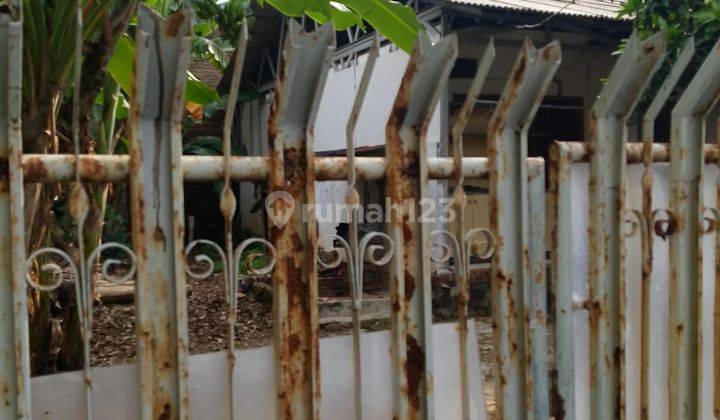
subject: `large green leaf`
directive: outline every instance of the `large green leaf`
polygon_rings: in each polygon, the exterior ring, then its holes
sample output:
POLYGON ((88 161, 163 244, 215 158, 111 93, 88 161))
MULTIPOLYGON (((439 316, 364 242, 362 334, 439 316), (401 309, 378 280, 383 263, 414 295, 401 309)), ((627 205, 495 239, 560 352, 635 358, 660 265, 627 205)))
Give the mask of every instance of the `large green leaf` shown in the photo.
POLYGON ((185 100, 188 101, 203 105, 219 100, 219 96, 216 90, 196 78, 192 73, 188 72, 188 78, 186 83, 185 96, 185 100))
POLYGON ((325 23, 331 19, 336 30, 343 30, 356 25, 362 25, 363 20, 367 22, 383 35, 407 52, 411 52, 416 40, 420 26, 413 9, 398 2, 390 0, 263 0, 285 15, 296 17, 306 14, 320 23, 325 23))
MULTIPOLYGON (((282 13, 288 16, 296 17, 300 17, 304 14, 310 5, 311 0, 264 0, 269 4, 282 13)), ((322 0, 326 2, 329 0, 322 0)))
POLYGON ((133 42, 126 34, 117 41, 115 48, 108 65, 108 70, 113 78, 127 94, 132 91, 133 65, 135 54, 133 42))
MULTIPOLYGON (((135 54, 135 48, 132 40, 127 36, 123 36, 119 40, 109 63, 108 68, 111 75, 115 80, 128 95, 132 92, 133 66, 135 54)), ((203 105, 210 103, 219 99, 217 92, 211 87, 198 80, 195 76, 188 72, 188 79, 186 84, 185 99, 188 101, 203 105)))
POLYGON ((337 31, 344 30, 356 26, 364 27, 363 19, 357 14, 344 5, 335 1, 318 0, 314 0, 313 9, 306 10, 306 14, 319 23, 323 24, 330 20, 337 31))
POLYGON ((407 52, 411 52, 416 41, 419 29, 419 23, 413 9, 400 3, 389 0, 337 0, 341 3, 347 6, 359 15, 379 32, 407 52))
POLYGON ((364 23, 362 18, 356 14, 346 6, 340 3, 331 0, 330 5, 332 6, 331 13, 332 22, 336 30, 343 30, 357 25, 364 29, 364 23))

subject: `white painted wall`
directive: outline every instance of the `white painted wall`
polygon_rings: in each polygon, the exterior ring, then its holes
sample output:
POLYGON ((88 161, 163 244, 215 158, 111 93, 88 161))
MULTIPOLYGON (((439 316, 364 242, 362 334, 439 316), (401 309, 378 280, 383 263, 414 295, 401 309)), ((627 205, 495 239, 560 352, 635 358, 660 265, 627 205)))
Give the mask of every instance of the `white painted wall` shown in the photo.
MULTIPOLYGON (((236 416, 242 419, 276 419, 275 359, 272 345, 258 348, 235 350, 236 363, 235 380, 240 391, 234 397, 236 416)), ((352 354, 352 336, 346 335, 320 339, 321 417, 325 419, 349 419, 354 417, 354 392, 352 354)), ((205 353, 188 357, 189 419, 227 419, 227 358, 224 352, 205 353)), ((363 378, 362 416, 369 419, 391 418, 393 409, 391 381, 390 331, 380 331, 361 334, 363 378)), ((96 418, 109 420, 140 419, 139 369, 136 364, 93 368, 93 409, 96 418)), ((461 419, 459 343, 457 322, 432 325, 432 338, 435 343, 443 343, 432 354, 435 371, 435 417, 445 419, 461 419)), ((32 378, 32 414, 34 419, 72 420, 83 417, 83 378, 81 372, 75 371, 32 378)), ((486 402, 474 319, 468 322, 468 368, 471 420, 487 420, 486 402)))
MULTIPOLYGON (((386 140, 385 129, 387 121, 410 56, 402 50, 391 51, 387 45, 381 49, 358 120, 355 137, 356 147, 385 145, 386 140)), ((319 152, 346 149, 346 125, 355 99, 358 86, 367 60, 367 55, 359 56, 357 65, 341 70, 332 69, 329 74, 319 109, 318 119, 315 130, 316 138, 315 150, 319 152)), ((438 106, 430 126, 428 139, 429 143, 438 143, 440 136, 440 109, 438 106)))
MULTIPOLYGON (((355 137, 355 147, 376 146, 384 146, 386 142, 386 124, 410 56, 403 51, 396 49, 392 52, 388 45, 381 49, 358 120, 355 137)), ((319 115, 315 131, 316 135, 315 151, 328 151, 347 150, 346 125, 354 103, 359 83, 367 61, 367 55, 358 57, 357 65, 341 70, 332 69, 329 74, 319 111, 319 115)), ((347 183, 342 181, 336 182, 320 182, 316 184, 316 201, 319 206, 344 203, 347 190, 347 183)), ((440 117, 440 105, 437 106, 428 131, 428 154, 435 157, 441 134, 440 117)), ((319 236, 333 233, 339 221, 320 221, 318 224, 319 236)), ((430 187, 430 196, 435 197, 442 192, 433 180, 430 187)))
MULTIPOLYGON (((268 156, 267 124, 270 111, 270 101, 267 100, 262 102, 258 101, 244 104, 242 109, 241 128, 241 140, 250 156, 268 156)), ((241 182, 240 187, 238 206, 238 212, 240 219, 241 226, 257 235, 264 235, 264 212, 251 213, 250 211, 260 196, 254 183, 248 182, 241 182)))

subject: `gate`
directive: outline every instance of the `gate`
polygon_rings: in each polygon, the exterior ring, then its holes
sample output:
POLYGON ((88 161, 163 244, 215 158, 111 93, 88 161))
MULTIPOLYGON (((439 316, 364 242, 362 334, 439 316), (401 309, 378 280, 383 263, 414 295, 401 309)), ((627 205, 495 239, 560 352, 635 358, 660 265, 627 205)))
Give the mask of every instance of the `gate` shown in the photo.
MULTIPOLYGON (((450 35, 433 44, 422 34, 412 54, 387 123, 386 158, 354 157, 354 129, 379 49, 372 47, 347 130, 347 158, 314 157, 313 129, 334 43, 333 29, 324 26, 309 34, 290 21, 269 126, 270 156, 231 157, 230 132, 248 34, 241 35, 225 123, 223 156, 182 156, 181 129, 185 77, 191 33, 189 12, 183 11, 165 20, 143 6, 139 7, 133 94, 130 117, 131 145, 129 155, 83 155, 79 153, 77 103, 74 107, 74 155, 23 155, 21 125, 22 28, 19 1, 7 13, 0 13, 0 181, 0 316, 1 418, 31 417, 31 388, 26 298, 28 286, 48 290, 60 284, 37 284, 28 274, 42 256, 41 270, 52 273, 70 270, 74 279, 84 347, 84 417, 93 418, 93 371, 89 362, 92 311, 91 264, 111 248, 126 257, 104 260, 101 274, 113 283, 136 279, 138 410, 142 419, 189 417, 188 346, 185 278, 210 276, 212 270, 197 273, 185 260, 211 264, 212 256, 196 254, 196 246, 212 248, 223 269, 228 316, 227 397, 229 418, 236 418, 234 399, 239 392, 234 344, 239 264, 250 245, 260 245, 270 259, 257 273, 273 273, 275 379, 278 418, 320 418, 322 360, 319 349, 317 265, 337 266, 343 253, 348 262, 353 308, 354 413, 363 417, 363 374, 360 320, 364 264, 386 265, 390 274, 391 324, 389 356, 394 418, 439 418, 433 354, 447 343, 433 342, 430 261, 453 262, 458 291, 458 371, 462 418, 486 418, 485 408, 474 410, 469 374, 468 291, 469 260, 473 256, 491 257, 497 417, 506 418, 707 418, 720 409, 717 345, 720 329, 715 309, 720 303, 720 289, 715 288, 720 243, 715 239, 720 221, 715 186, 718 148, 703 141, 716 122, 707 120, 720 92, 720 43, 712 50, 674 108, 671 147, 653 144, 652 124, 693 53, 689 43, 646 114, 643 144, 627 143, 626 121, 664 56, 664 40, 659 34, 643 41, 633 34, 594 106, 588 143, 554 143, 549 164, 551 221, 551 282, 546 282, 545 160, 527 157, 527 131, 561 60, 561 46, 556 41, 538 50, 528 40, 521 49, 488 129, 489 157, 464 157, 461 137, 496 53, 490 41, 452 131, 453 157, 429 158, 426 131, 457 55, 457 37, 450 35), (25 252, 23 190, 26 183, 75 182, 69 209, 78 226, 79 262, 54 247, 25 252), (129 182, 133 248, 109 242, 84 257, 82 234, 89 201, 82 182, 129 182), (265 181, 278 199, 269 204, 269 212, 291 212, 286 224, 274 224, 269 239, 248 239, 234 248, 232 222, 237 203, 230 182, 265 181), (183 184, 198 181, 223 181, 220 207, 225 223, 225 241, 219 244, 204 240, 184 244, 183 184), (348 240, 335 236, 318 238, 312 210, 306 224, 299 203, 313 205, 315 181, 348 180, 351 216, 348 240), (358 236, 357 182, 385 179, 390 198, 388 231, 358 236), (430 179, 449 179, 454 187, 453 208, 458 221, 451 231, 430 231, 430 224, 416 219, 430 179), (464 178, 490 178, 491 229, 465 229, 464 178), (335 262, 318 259, 318 243, 332 240, 341 244, 335 262), (549 370, 548 321, 554 321, 554 362, 549 370), (110 270, 117 263, 131 267, 120 277, 110 270), (555 306, 550 314, 547 295, 555 306), (658 347, 670 347, 665 356, 658 347)), ((80 36, 76 44, 75 90, 79 88, 80 36)))

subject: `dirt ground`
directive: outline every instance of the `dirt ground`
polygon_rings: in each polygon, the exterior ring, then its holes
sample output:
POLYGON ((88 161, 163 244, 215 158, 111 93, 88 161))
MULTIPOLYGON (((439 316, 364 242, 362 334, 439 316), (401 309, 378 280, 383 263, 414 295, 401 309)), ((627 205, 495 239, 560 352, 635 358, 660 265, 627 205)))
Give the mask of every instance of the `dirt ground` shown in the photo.
MULTIPOLYGON (((191 354, 207 353, 226 349, 227 337, 227 329, 223 281, 221 276, 214 276, 209 279, 199 280, 187 278, 188 296, 187 306, 188 312, 189 349, 191 354)), ((96 367, 132 363, 135 355, 135 312, 133 303, 124 304, 96 302, 93 316, 92 363, 96 367)), ((272 340, 272 310, 267 304, 255 300, 252 294, 239 293, 236 329, 236 347, 240 349, 258 347, 270 344, 272 340)))
MULTIPOLYGON (((227 329, 223 283, 221 275, 205 280, 188 279, 187 285, 188 293, 188 329, 190 354, 199 354, 225 350, 227 346, 227 329)), ((132 303, 125 304, 96 302, 93 315, 93 333, 91 345, 93 366, 106 366, 133 363, 135 354, 135 309, 132 303)), ((237 349, 252 348, 272 344, 272 297, 262 296, 248 290, 248 293, 239 292, 235 344, 237 349)), ((329 324, 320 329, 321 337, 346 334, 351 334, 352 330, 350 326, 335 324, 329 324)))

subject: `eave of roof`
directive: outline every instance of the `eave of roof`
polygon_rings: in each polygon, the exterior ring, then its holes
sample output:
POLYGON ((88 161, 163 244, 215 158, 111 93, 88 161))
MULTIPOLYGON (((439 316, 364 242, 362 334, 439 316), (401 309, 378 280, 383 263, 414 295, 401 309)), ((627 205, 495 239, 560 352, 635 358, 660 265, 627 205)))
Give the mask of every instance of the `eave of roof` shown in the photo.
POLYGON ((629 20, 631 17, 625 16, 619 19, 618 14, 625 0, 446 0, 450 3, 467 6, 476 7, 483 7, 502 10, 508 10, 522 12, 533 12, 546 14, 609 20, 629 20))

